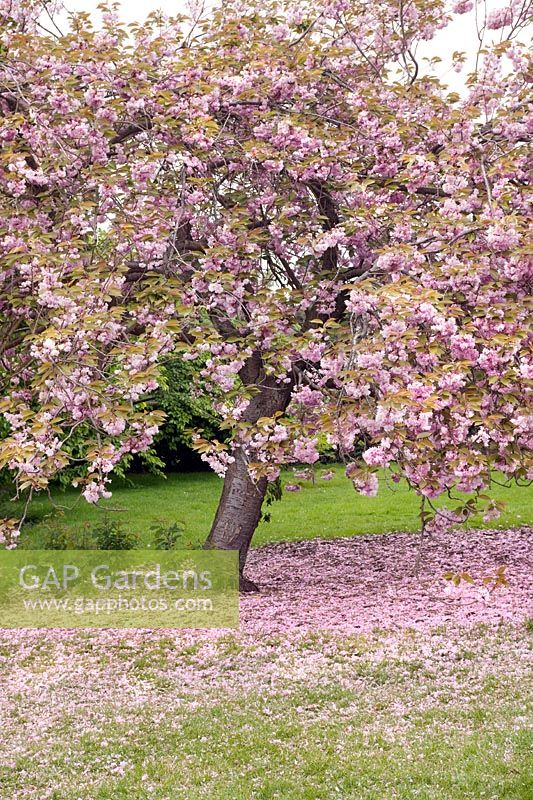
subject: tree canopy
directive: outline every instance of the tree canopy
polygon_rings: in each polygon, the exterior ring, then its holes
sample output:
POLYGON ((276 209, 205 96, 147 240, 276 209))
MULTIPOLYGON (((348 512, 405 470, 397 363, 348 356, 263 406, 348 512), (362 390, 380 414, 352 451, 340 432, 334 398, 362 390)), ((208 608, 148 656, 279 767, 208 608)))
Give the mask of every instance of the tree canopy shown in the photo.
MULTIPOLYGON (((497 473, 516 480, 531 478, 532 427, 529 403, 533 370, 528 312, 533 260, 530 239, 531 55, 518 34, 531 20, 529 5, 514 0, 485 23, 502 34, 497 44, 481 48, 462 95, 449 90, 416 55, 418 43, 430 41, 450 20, 449 6, 441 0, 322 0, 318 3, 271 0, 226 1, 199 18, 151 16, 142 24, 123 26, 114 7, 104 8, 101 29, 85 14, 70 15, 69 29, 61 33, 35 0, 0 2, 0 352, 1 412, 11 428, 0 444, 0 465, 9 468, 19 491, 39 492, 74 458, 68 444, 79 425, 90 430, 79 458, 88 466, 80 487, 89 503, 108 497, 111 471, 124 456, 150 447, 162 418, 157 410, 140 409, 137 402, 158 387, 161 362, 170 355, 204 359, 203 383, 215 396, 227 441, 196 440, 205 458, 227 481, 211 540, 215 546, 238 546, 246 556, 243 530, 256 527, 256 509, 238 523, 239 512, 260 500, 284 463, 317 461, 319 433, 339 448, 356 490, 375 494, 379 468, 406 478, 427 504, 453 489, 481 494, 497 473)), ((438 528, 465 517, 471 507, 462 505, 443 517, 428 508, 424 524, 438 528)), ((9 545, 16 539, 17 522, 6 520, 3 535, 9 545)), ((471 2, 454 2, 453 13, 468 11, 471 2)), ((488 515, 498 512, 486 499, 488 515)))

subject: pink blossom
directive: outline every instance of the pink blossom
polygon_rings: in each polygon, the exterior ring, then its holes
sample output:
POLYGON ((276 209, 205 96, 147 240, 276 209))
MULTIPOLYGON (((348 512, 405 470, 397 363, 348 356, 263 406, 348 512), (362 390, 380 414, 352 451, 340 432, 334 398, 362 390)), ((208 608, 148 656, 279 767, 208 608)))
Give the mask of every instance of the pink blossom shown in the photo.
POLYGON ((380 445, 366 449, 363 453, 363 458, 365 462, 371 466, 387 467, 392 457, 388 450, 388 444, 386 439, 384 442, 380 445))
POLYGON ((519 237, 517 231, 511 226, 504 227, 500 224, 496 224, 488 227, 486 236, 488 245, 497 252, 511 250, 517 246, 519 242, 519 237))
POLYGON ((479 356, 474 337, 468 334, 457 334, 459 335, 452 336, 450 342, 450 349, 453 357, 459 360, 465 360, 477 363, 479 356))
POLYGON ((88 502, 92 504, 97 503, 101 498, 105 499, 111 497, 111 492, 105 490, 103 486, 95 481, 90 481, 82 493, 84 497, 88 502))
POLYGON ((304 463, 315 463, 319 458, 319 454, 317 448, 317 444, 315 440, 297 440, 294 445, 294 456, 295 460, 304 463))
POLYGON ((363 476, 354 477, 352 480, 354 487, 360 494, 367 496, 377 496, 379 485, 378 477, 374 473, 370 473, 363 476))
POLYGON ((467 13, 473 9, 474 4, 474 0, 456 0, 453 5, 452 8, 453 11, 458 14, 463 14, 467 13))
POLYGON ((495 30, 511 24, 513 19, 513 14, 511 6, 493 10, 488 14, 487 21, 487 30, 495 30))

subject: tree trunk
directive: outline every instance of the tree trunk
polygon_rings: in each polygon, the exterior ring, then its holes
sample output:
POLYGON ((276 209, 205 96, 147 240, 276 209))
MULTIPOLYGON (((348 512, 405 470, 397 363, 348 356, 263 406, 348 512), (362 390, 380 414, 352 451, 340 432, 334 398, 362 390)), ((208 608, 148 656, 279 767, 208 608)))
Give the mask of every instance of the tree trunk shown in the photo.
MULTIPOLYGON (((251 540, 261 517, 261 510, 267 487, 266 477, 255 482, 250 475, 246 458, 243 450, 236 446, 232 453, 235 460, 227 469, 222 494, 212 527, 206 542, 206 547, 239 551, 240 591, 257 591, 258 587, 243 575, 251 540)), ((277 382, 274 378, 265 376, 262 370, 262 363, 259 355, 255 354, 248 361, 240 374, 245 384, 256 386, 259 390, 250 402, 242 418, 252 424, 262 417, 271 417, 277 411, 285 411, 289 402, 292 390, 292 382, 286 384, 277 382)))
POLYGON ((210 534, 207 540, 207 545, 219 549, 239 550, 240 591, 257 591, 258 587, 251 581, 245 578, 243 572, 251 541, 261 516, 261 509, 267 486, 267 481, 264 477, 255 483, 250 476, 245 458, 241 450, 237 449, 234 453, 235 461, 228 468, 225 478, 222 494, 210 534))

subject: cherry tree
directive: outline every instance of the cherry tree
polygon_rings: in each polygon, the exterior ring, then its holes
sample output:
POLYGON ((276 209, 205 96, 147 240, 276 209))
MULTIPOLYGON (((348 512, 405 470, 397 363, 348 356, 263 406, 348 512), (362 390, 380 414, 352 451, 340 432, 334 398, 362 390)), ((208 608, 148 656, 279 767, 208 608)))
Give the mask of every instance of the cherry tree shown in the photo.
MULTIPOLYGON (((164 358, 205 359, 201 390, 214 394, 228 441, 205 441, 198 432, 196 446, 225 482, 208 543, 211 547, 239 549, 242 571, 267 488, 285 464, 317 462, 320 437, 337 447, 356 490, 375 495, 379 470, 388 470, 396 482, 403 476, 422 499, 424 528, 436 530, 467 518, 481 497, 487 519, 499 512, 484 491, 498 475, 507 481, 531 479, 532 421, 528 411, 533 371, 527 304, 532 273, 532 251, 528 239, 531 155, 530 56, 519 35, 531 20, 529 4, 513 0, 481 21, 497 42, 485 48, 481 33, 476 65, 461 94, 450 91, 417 54, 455 15, 469 11, 474 2, 434 0, 323 0, 319 3, 253 0, 224 2, 206 13, 174 18, 153 14, 141 25, 124 26, 115 7, 104 7, 99 29, 86 14, 70 14, 68 30, 61 30, 52 5, 29 0, 0 0, 0 211, 2 238, 0 245, 0 410, 10 429, 0 444, 0 461, 28 501, 68 465, 79 462, 87 468, 77 482, 88 503, 108 498, 112 471, 125 455, 148 449, 163 417, 141 403, 157 386, 164 358), (474 494, 474 499, 437 512, 434 501, 457 490, 474 494)), ((2 538, 13 547, 20 521, 4 520, 2 538)), ((460 72, 465 55, 456 52, 453 65, 460 72)))

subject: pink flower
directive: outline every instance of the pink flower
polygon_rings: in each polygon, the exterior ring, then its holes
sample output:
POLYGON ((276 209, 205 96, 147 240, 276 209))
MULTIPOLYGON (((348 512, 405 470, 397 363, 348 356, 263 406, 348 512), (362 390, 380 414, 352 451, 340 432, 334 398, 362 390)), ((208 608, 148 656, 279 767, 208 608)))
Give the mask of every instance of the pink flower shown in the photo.
POLYGON ((388 466, 392 457, 387 451, 387 445, 382 443, 381 445, 369 448, 363 452, 363 458, 366 463, 371 466, 377 466, 384 467, 388 466))
POLYGON ((460 334, 451 337, 450 344, 450 349, 453 357, 458 360, 465 360, 477 363, 479 355, 474 337, 469 334, 460 334))
POLYGON ((487 30, 496 30, 511 24, 513 20, 513 15, 511 7, 506 7, 491 11, 487 18, 487 30))
POLYGON ((367 496, 376 496, 378 492, 379 484, 378 478, 375 472, 367 475, 353 478, 352 482, 356 490, 361 494, 367 496))
POLYGON ((102 426, 105 431, 109 434, 114 436, 118 436, 125 430, 126 424, 125 419, 118 417, 111 420, 106 420, 102 421, 102 426))
POLYGON ((453 12, 459 14, 463 14, 467 13, 472 10, 474 5, 472 0, 457 0, 452 7, 453 12))
POLYGON ((294 446, 294 459, 302 463, 315 463, 319 458, 316 441, 312 440, 307 441, 297 440, 294 446))
POLYGON ((494 251, 501 252, 511 250, 518 246, 520 240, 517 232, 513 227, 509 226, 506 227, 500 224, 496 224, 489 227, 486 235, 487 243, 494 251))
POLYGON ((91 481, 82 493, 87 502, 92 504, 96 503, 103 497, 109 497, 112 495, 108 492, 104 492, 102 487, 96 481, 91 481))

